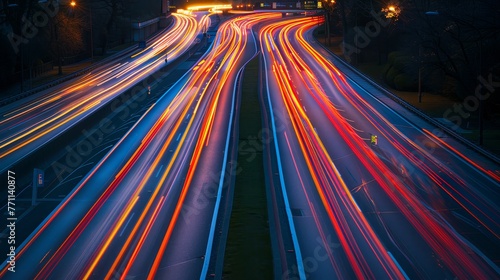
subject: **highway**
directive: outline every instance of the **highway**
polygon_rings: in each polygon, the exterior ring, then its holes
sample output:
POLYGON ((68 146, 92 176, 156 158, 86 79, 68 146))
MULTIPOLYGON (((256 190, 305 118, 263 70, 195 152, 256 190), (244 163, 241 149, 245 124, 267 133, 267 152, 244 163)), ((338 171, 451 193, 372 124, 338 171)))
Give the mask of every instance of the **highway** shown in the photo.
POLYGON ((200 61, 159 99, 75 188, 68 196, 25 242, 17 255, 17 266, 23 268, 14 274, 7 272, 5 266, 1 272, 2 279, 44 279, 48 278, 77 279, 83 278, 100 279, 120 278, 163 279, 168 275, 176 275, 176 279, 205 278, 208 272, 214 239, 218 238, 217 223, 226 166, 228 159, 231 130, 236 106, 236 81, 244 64, 257 53, 257 45, 249 30, 254 23, 273 16, 264 14, 256 17, 235 18, 222 24, 211 48, 200 61))
POLYGON ((327 58, 328 54, 318 52, 320 45, 311 46, 313 28, 318 22, 309 17, 278 21, 260 30, 259 36, 264 54, 267 96, 274 127, 274 143, 284 197, 289 203, 287 211, 289 223, 296 235, 296 243, 300 250, 295 249, 298 268, 282 272, 284 277, 323 279, 327 276, 339 279, 354 278, 449 278, 465 276, 477 279, 498 278, 499 268, 452 226, 454 213, 478 227, 493 246, 498 246, 499 218, 498 192, 499 178, 493 169, 466 161, 467 157, 448 146, 445 141, 425 129, 417 127, 348 78, 327 58), (371 135, 379 137, 377 145, 370 145, 371 135), (434 146, 432 152, 424 144, 434 146))
POLYGON ((154 40, 150 41, 148 46, 141 50, 135 49, 95 69, 91 72, 83 76, 53 87, 34 95, 9 104, 0 108, 0 156, 2 173, 11 166, 73 125, 91 114, 123 92, 165 66, 165 59, 172 61, 188 50, 189 46, 194 43, 196 37, 209 22, 209 17, 201 16, 197 19, 192 16, 181 14, 172 14, 173 23, 170 28, 155 36, 154 40))
MULTIPOLYGON (((16 251, 16 273, 9 273, 6 261, 0 267, 0 279, 221 279, 214 267, 224 230, 221 226, 228 217, 224 211, 233 163, 237 131, 239 80, 246 63, 257 56, 261 59, 262 103, 265 126, 269 124, 268 147, 269 157, 264 156, 270 197, 269 210, 277 223, 272 231, 279 244, 274 246, 275 268, 282 279, 452 279, 456 278, 495 279, 500 278, 500 269, 484 251, 485 247, 500 248, 500 166, 467 150, 397 104, 384 100, 381 93, 363 84, 360 78, 340 64, 314 40, 312 33, 318 18, 296 16, 282 18, 282 13, 258 13, 231 17, 221 24, 211 46, 198 62, 158 99, 77 185, 16 251), (472 231, 481 241, 467 239, 465 231, 472 231)), ((209 22, 205 12, 195 16, 178 14, 173 28, 148 48, 70 86, 63 85, 55 92, 37 95, 2 109, 0 152, 4 168, 70 126, 155 69, 161 68, 167 51, 169 60, 184 51, 209 22)))

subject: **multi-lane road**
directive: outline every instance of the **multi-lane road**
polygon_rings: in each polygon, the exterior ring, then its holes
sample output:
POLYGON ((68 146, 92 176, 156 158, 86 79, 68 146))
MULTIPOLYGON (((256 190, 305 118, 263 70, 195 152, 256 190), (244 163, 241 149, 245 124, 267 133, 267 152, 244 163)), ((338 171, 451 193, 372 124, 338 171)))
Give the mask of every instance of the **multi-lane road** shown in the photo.
POLYGON ((261 47, 264 51, 265 70, 270 114, 278 116, 273 118, 274 141, 283 191, 289 201, 289 222, 296 234, 298 270, 283 272, 288 276, 310 277, 320 279, 326 275, 337 279, 354 278, 451 278, 464 275, 479 279, 498 278, 498 267, 452 227, 453 213, 457 213, 481 229, 492 245, 497 246, 500 229, 498 201, 499 193, 499 177, 493 171, 485 172, 485 168, 466 161, 466 157, 448 149, 443 141, 424 128, 416 126, 344 75, 324 54, 318 52, 319 46, 312 47, 312 27, 318 23, 311 19, 299 18, 269 24, 260 31, 261 47), (377 135, 377 145, 371 145, 371 135, 377 135), (434 145, 432 152, 423 145, 434 145))
POLYGON ((207 23, 208 18, 199 16, 200 24, 194 17, 182 14, 174 14, 172 25, 169 29, 155 36, 148 46, 142 50, 134 49, 107 63, 98 67, 88 74, 80 78, 69 81, 0 108, 0 158, 2 162, 1 171, 3 172, 10 166, 21 160, 27 155, 100 108, 117 96, 137 83, 159 70, 166 64, 165 59, 172 61, 179 57, 194 42, 195 38, 207 23))
MULTIPOLYGON (((196 64, 163 95, 75 187, 72 191, 18 249, 16 257, 17 273, 8 272, 8 263, 2 264, 1 279, 154 279, 202 279, 222 276, 213 267, 214 260, 224 248, 221 225, 228 215, 218 215, 225 206, 230 165, 234 163, 235 141, 239 94, 238 81, 246 63, 255 56, 261 58, 262 102, 265 123, 272 131, 262 143, 269 143, 265 165, 272 170, 267 186, 281 197, 269 198, 274 208, 276 220, 290 244, 273 247, 275 258, 282 258, 275 269, 283 279, 317 279, 454 278, 493 279, 499 277, 499 268, 480 246, 499 246, 500 218, 499 204, 500 190, 499 166, 462 148, 396 104, 383 102, 380 91, 362 86, 357 77, 316 43, 311 34, 318 20, 301 16, 281 19, 282 13, 258 13, 230 18, 221 24, 211 47, 196 64), (485 243, 476 245, 461 234, 465 226, 472 226, 485 243), (371 143, 372 135, 377 136, 377 144, 371 143)), ((43 94, 3 108, 1 155, 5 169, 26 152, 42 144, 100 104, 164 63, 165 54, 170 59, 190 45, 206 23, 207 17, 176 15, 175 26, 149 48, 113 65, 108 71, 86 77, 49 94, 43 94)))
POLYGON ((25 267, 14 275, 2 270, 3 276, 41 279, 50 278, 109 278, 113 277, 164 278, 168 275, 176 275, 176 279, 192 279, 208 273, 214 238, 219 235, 216 229, 226 165, 228 161, 230 138, 236 106, 236 82, 243 65, 257 53, 257 43, 249 31, 254 22, 277 15, 262 15, 258 17, 246 17, 233 20, 221 25, 213 46, 209 52, 161 98, 75 188, 72 192, 28 240, 18 253, 17 267, 25 267))

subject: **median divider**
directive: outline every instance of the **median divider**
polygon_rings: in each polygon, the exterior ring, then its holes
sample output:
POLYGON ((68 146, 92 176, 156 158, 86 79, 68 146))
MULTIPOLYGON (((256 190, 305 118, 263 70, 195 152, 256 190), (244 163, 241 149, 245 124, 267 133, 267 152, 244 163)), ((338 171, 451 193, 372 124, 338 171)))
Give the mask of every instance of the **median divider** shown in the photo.
POLYGON ((263 143, 258 138, 262 130, 261 111, 258 99, 258 81, 259 59, 257 56, 247 64, 244 73, 241 88, 241 103, 239 121, 239 131, 237 165, 241 171, 236 174, 233 201, 226 247, 223 274, 223 278, 240 279, 256 278, 261 279, 273 279, 273 266, 267 207, 266 188, 263 161, 263 143))

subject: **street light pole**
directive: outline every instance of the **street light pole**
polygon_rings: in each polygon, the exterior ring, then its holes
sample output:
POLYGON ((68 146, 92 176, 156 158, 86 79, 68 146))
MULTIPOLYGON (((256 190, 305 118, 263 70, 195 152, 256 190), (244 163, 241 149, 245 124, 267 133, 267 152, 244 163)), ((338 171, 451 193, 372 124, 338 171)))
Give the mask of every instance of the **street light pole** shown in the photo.
MULTIPOLYGON (((92 65, 93 61, 93 53, 94 55, 93 48, 93 31, 92 14, 92 6, 90 2, 89 4, 89 10, 90 28, 90 44, 91 62, 92 65)), ((71 1, 70 4, 72 8, 76 7, 76 3, 75 1, 71 1)))

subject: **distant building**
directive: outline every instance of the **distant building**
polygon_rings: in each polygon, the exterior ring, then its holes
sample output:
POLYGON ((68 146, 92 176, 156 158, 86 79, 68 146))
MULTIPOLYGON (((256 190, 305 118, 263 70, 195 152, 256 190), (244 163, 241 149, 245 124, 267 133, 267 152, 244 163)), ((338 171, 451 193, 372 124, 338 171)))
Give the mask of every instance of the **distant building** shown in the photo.
POLYGON ((255 5, 255 9, 317 9, 318 5, 316 0, 308 0, 304 1, 274 1, 256 2, 255 5))

